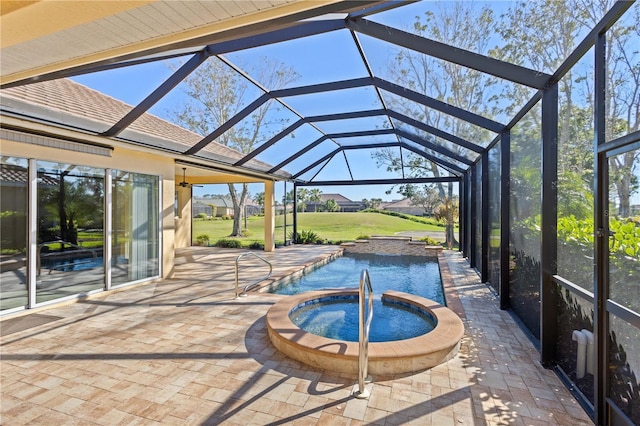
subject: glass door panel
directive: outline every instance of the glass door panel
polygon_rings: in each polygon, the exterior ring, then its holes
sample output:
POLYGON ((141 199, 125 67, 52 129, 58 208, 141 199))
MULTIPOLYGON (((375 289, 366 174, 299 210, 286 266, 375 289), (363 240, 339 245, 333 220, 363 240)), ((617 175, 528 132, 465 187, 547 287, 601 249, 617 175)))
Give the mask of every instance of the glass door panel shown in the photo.
POLYGON ((105 280, 103 255, 104 239, 104 170, 90 167, 42 161, 38 161, 37 201, 38 205, 38 237, 36 283, 36 302, 40 303, 103 288, 105 280))
POLYGON ((26 159, 2 156, 0 167, 0 310, 26 306, 28 302, 27 257, 27 249, 28 175, 28 163, 26 159))
POLYGON ((158 177, 114 170, 112 171, 113 211, 112 257, 111 266, 112 284, 120 284, 152 277, 159 275, 159 227, 158 198, 159 188, 158 177))

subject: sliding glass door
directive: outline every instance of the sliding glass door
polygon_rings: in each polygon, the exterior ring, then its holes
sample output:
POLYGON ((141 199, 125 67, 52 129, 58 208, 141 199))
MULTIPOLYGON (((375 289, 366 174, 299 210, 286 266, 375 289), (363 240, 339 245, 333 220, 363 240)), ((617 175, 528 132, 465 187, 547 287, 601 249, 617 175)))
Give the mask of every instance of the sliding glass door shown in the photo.
POLYGON ((158 177, 114 170, 112 174, 113 220, 111 275, 112 284, 120 284, 143 279, 159 275, 159 235, 158 190, 159 184, 158 177))

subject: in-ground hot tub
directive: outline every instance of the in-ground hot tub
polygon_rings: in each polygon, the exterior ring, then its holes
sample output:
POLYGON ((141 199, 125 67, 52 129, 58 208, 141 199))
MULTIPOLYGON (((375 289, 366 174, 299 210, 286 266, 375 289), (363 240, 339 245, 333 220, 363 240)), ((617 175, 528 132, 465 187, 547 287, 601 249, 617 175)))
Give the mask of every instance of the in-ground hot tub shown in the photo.
MULTIPOLYGON (((368 370, 371 374, 394 374, 414 372, 427 369, 451 359, 457 352, 464 333, 463 323, 453 311, 431 300, 411 294, 394 291, 386 291, 383 295, 384 299, 419 310, 434 320, 435 326, 430 332, 412 338, 383 342, 370 342, 368 370)), ((269 337, 276 348, 288 356, 306 364, 328 370, 358 374, 358 342, 341 340, 320 336, 303 330, 292 322, 289 314, 303 306, 337 296, 358 296, 358 290, 318 290, 290 296, 276 303, 268 312, 266 318, 269 337)))

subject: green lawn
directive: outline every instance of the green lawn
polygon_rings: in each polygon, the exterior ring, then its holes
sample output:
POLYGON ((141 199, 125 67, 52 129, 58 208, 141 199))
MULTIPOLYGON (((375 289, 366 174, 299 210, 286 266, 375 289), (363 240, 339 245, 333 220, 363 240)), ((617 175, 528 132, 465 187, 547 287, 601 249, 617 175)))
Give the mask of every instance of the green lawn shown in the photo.
MULTIPOLYGON (((331 241, 352 241, 363 235, 393 235, 398 232, 405 231, 435 231, 444 232, 444 227, 432 224, 424 224, 401 218, 375 213, 364 212, 352 213, 323 213, 298 213, 298 231, 313 231, 322 238, 331 241)), ((232 220, 203 220, 193 219, 193 234, 194 242, 198 235, 205 234, 209 236, 211 246, 220 238, 226 238, 232 231, 232 220)), ((241 239, 244 247, 255 242, 264 243, 264 217, 252 217, 247 219, 248 236, 241 239)), ((276 217, 275 239, 277 244, 284 243, 284 216, 280 215, 276 217)), ((293 215, 289 214, 287 218, 287 235, 292 231, 293 215)))

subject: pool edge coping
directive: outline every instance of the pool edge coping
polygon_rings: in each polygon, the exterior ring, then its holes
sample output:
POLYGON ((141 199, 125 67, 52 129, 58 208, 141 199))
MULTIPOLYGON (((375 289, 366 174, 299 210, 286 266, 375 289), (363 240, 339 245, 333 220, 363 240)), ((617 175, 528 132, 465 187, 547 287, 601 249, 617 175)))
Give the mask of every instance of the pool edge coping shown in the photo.
MULTIPOLYGON (((458 315, 450 309, 429 299, 414 295, 390 290, 383 293, 388 297, 408 303, 428 312, 437 320, 436 327, 431 332, 413 338, 389 342, 369 342, 369 371, 373 374, 399 374, 425 370, 448 360, 456 354, 464 334, 464 324, 458 315)), ((285 297, 272 306, 266 314, 266 321, 269 337, 276 348, 288 356, 309 365, 321 368, 348 373, 357 373, 359 343, 337 340, 311 334, 296 326, 289 317, 289 312, 305 301, 340 294, 346 295, 357 294, 357 290, 332 289, 312 291, 285 297)))

